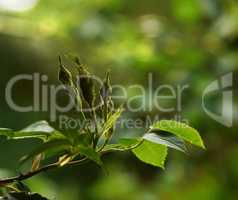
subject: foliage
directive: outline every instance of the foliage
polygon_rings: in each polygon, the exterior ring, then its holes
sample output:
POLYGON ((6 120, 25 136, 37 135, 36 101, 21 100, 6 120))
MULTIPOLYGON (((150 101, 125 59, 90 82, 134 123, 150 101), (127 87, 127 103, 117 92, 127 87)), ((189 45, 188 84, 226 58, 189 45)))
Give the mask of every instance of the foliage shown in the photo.
POLYGON ((167 156, 168 147, 185 152, 186 152, 186 146, 185 141, 202 148, 206 148, 198 132, 191 127, 183 123, 167 120, 162 120, 152 125, 148 131, 142 137, 132 138, 121 138, 118 144, 111 144, 110 141, 114 133, 116 121, 119 119, 123 111, 123 107, 115 108, 111 96, 111 87, 110 78, 108 73, 100 89, 96 92, 96 86, 92 79, 90 74, 85 66, 80 63, 77 57, 71 56, 74 63, 77 74, 76 76, 64 66, 60 57, 59 58, 60 67, 58 76, 59 80, 65 87, 69 89, 69 94, 76 98, 76 106, 80 108, 79 117, 82 120, 90 120, 91 124, 83 127, 79 130, 57 130, 46 121, 39 121, 21 130, 16 131, 4 128, 0 129, 0 135, 6 136, 9 140, 25 140, 31 138, 41 140, 41 145, 33 151, 21 158, 20 163, 23 164, 30 160, 32 161, 31 169, 28 173, 22 174, 16 177, 0 180, 0 185, 10 191, 17 191, 17 193, 8 193, 16 199, 24 199, 24 195, 29 196, 29 199, 45 199, 37 195, 22 191, 16 184, 22 184, 21 181, 29 178, 39 173, 50 169, 73 165, 78 165, 89 160, 93 161, 101 167, 103 167, 102 155, 108 152, 115 151, 126 151, 130 150, 140 160, 148 164, 159 167, 164 168, 165 161, 167 156), (50 164, 45 164, 48 158, 54 158, 57 162, 50 164), (95 107, 98 102, 100 106, 96 109, 95 107))

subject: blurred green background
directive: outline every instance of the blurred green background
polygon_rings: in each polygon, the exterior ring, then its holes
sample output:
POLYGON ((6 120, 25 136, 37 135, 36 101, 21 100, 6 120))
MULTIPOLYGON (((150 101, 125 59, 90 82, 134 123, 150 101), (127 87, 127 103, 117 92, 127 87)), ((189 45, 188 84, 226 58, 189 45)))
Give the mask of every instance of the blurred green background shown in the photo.
MULTIPOLYGON (((222 74, 232 71, 236 79, 238 70, 238 2, 234 0, 150 0, 144 1, 136 0, 16 0, 0 0, 0 64, 1 68, 0 77, 0 127, 22 128, 36 120, 49 119, 48 113, 44 112, 34 113, 18 113, 11 110, 5 100, 5 88, 7 83, 14 75, 19 74, 38 72, 49 75, 49 83, 57 83, 57 55, 70 52, 78 54, 94 73, 102 77, 107 69, 111 69, 113 84, 119 83, 128 86, 132 84, 147 85, 147 73, 153 72, 154 85, 165 84, 189 84, 190 88, 186 91, 181 112, 176 113, 189 120, 191 125, 199 130, 207 147, 207 151, 201 151, 193 147, 189 156, 171 150, 164 170, 158 169, 140 162, 130 154, 113 153, 104 157, 105 164, 109 174, 106 174, 93 163, 84 166, 62 169, 42 174, 26 181, 32 190, 53 199, 62 200, 160 200, 201 199, 206 200, 237 199, 238 191, 238 166, 237 99, 234 99, 234 124, 232 128, 228 128, 211 119, 203 110, 201 106, 202 93, 206 86, 222 74)), ((0 178, 18 173, 18 159, 37 144, 33 141, 25 142, 19 141, 15 142, 0 138, 0 178)), ((14 99, 23 105, 27 105, 32 102, 32 85, 23 84, 14 89, 14 99)), ((124 117, 134 117, 144 119, 146 115, 154 116, 159 112, 155 109, 150 112, 125 113, 124 117)), ((143 133, 143 130, 118 130, 118 137, 139 133, 143 133)), ((209 100, 211 107, 219 103, 220 95, 209 100)), ((159 113, 161 117, 168 118, 173 117, 174 113, 159 113)), ((234 92, 237 88, 237 83, 234 79, 234 92)))

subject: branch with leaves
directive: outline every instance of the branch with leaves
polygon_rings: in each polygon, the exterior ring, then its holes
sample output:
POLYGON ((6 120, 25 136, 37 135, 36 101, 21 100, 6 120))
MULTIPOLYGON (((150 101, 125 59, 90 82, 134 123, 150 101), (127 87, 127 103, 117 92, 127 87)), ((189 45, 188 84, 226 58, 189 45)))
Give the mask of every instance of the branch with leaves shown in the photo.
POLYGON ((59 81, 66 87, 70 88, 76 100, 76 106, 80 107, 79 116, 80 120, 89 120, 93 122, 93 125, 82 127, 78 131, 70 130, 58 130, 54 128, 46 121, 39 121, 19 131, 15 131, 11 129, 1 128, 0 134, 12 140, 25 140, 34 138, 42 141, 41 145, 33 151, 21 158, 20 163, 23 164, 30 160, 32 164, 29 172, 13 177, 0 179, 0 186, 12 190, 16 189, 15 184, 30 178, 42 172, 63 167, 81 165, 88 161, 93 161, 103 168, 102 155, 109 152, 118 151, 131 151, 140 160, 148 164, 163 168, 167 154, 168 148, 172 148, 183 152, 187 151, 186 146, 186 142, 190 143, 197 146, 206 149, 198 132, 193 128, 183 123, 167 120, 162 120, 152 125, 148 131, 141 137, 133 138, 121 138, 118 143, 112 145, 111 140, 114 133, 115 124, 123 112, 122 106, 114 110, 114 104, 111 97, 112 93, 109 73, 108 72, 102 85, 98 90, 92 79, 90 74, 85 66, 81 64, 77 57, 71 56, 75 66, 75 73, 68 70, 63 64, 61 58, 59 58, 59 81), (56 161, 47 165, 42 164, 46 159, 54 157, 56 161), (100 105, 96 110, 95 105, 100 105), (86 109, 91 111, 84 111, 86 109))

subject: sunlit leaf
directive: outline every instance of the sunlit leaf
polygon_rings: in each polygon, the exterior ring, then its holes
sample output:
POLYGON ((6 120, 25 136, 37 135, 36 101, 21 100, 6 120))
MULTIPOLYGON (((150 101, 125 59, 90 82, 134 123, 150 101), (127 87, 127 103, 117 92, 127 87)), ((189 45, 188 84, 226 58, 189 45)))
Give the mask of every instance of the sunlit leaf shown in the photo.
POLYGON ((42 120, 44 121, 39 121, 34 123, 19 131, 15 131, 10 129, 2 128, 0 130, 0 135, 6 136, 9 139, 20 139, 35 138, 45 140, 49 140, 54 138, 54 139, 58 138, 62 138, 64 137, 61 133, 57 131, 52 127, 47 123, 49 122, 42 120))
POLYGON ((132 150, 132 151, 136 156, 137 158, 146 163, 151 165, 159 167, 164 168, 164 164, 166 159, 167 153, 167 147, 163 145, 144 140, 138 147, 132 150))
POLYGON ((180 122, 168 120, 161 120, 150 127, 150 132, 152 132, 158 130, 166 131, 167 132, 172 133, 182 139, 190 143, 205 149, 205 147, 201 138, 198 132, 198 131, 191 127, 186 124, 180 122))
POLYGON ((43 121, 39 121, 32 124, 21 130, 20 132, 38 132, 51 133, 55 131, 56 130, 52 127, 51 127, 47 121, 41 120, 43 121))
POLYGON ((162 136, 158 134, 152 133, 148 133, 143 136, 144 139, 152 142, 167 146, 168 147, 184 152, 187 150, 183 140, 175 136, 162 136))

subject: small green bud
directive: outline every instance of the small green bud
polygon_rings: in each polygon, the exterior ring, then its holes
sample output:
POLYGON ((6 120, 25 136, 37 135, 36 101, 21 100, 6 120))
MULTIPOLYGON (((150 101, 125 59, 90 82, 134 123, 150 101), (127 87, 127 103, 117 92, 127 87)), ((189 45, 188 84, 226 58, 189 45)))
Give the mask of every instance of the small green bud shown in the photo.
POLYGON ((103 85, 100 90, 100 94, 103 104, 101 110, 102 115, 106 121, 108 115, 112 110, 114 106, 113 103, 111 96, 112 92, 112 90, 110 80, 110 76, 109 72, 108 72, 105 79, 103 83, 103 85))
POLYGON ((59 57, 59 64, 60 62, 58 77, 59 81, 60 81, 65 85, 73 86, 73 80, 72 75, 68 69, 63 66, 60 55, 59 57))
POLYGON ((81 66, 77 66, 77 68, 79 76, 79 84, 82 94, 83 97, 92 108, 95 98, 95 89, 93 81, 91 77, 90 78, 90 74, 83 65, 79 65, 81 66))
POLYGON ((100 90, 100 94, 104 102, 108 100, 111 95, 112 91, 110 81, 110 76, 109 71, 106 76, 106 79, 104 80, 102 88, 100 90))

